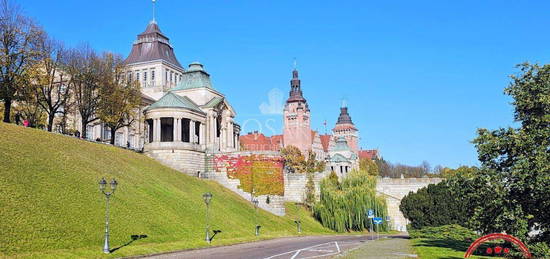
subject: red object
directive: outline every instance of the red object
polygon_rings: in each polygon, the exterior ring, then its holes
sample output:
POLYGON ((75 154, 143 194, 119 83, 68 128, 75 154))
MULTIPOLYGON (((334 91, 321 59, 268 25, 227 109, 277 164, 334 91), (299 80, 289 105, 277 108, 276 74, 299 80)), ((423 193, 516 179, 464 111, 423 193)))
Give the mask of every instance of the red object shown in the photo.
POLYGON ((378 151, 376 150, 360 150, 358 155, 360 159, 364 159, 365 158, 372 160, 375 158, 378 158, 378 151))
POLYGON ((464 258, 466 258, 470 257, 477 248, 480 245, 488 241, 499 239, 511 242, 512 243, 519 247, 519 248, 522 252, 525 258, 532 258, 532 256, 527 247, 524 243, 523 243, 517 238, 513 236, 499 233, 492 233, 494 234, 489 234, 481 237, 474 241, 470 246, 466 252, 464 256, 464 258))
POLYGON ((29 121, 28 120, 24 120, 23 123, 24 127, 28 127, 29 125, 29 121))
POLYGON ((495 248, 495 253, 500 254, 502 251, 502 247, 498 246, 496 247, 495 248))
POLYGON ((491 249, 490 247, 486 249, 486 253, 488 254, 492 254, 493 253, 492 248, 491 249))
POLYGON ((510 251, 510 249, 508 248, 504 248, 504 253, 508 254, 510 251))

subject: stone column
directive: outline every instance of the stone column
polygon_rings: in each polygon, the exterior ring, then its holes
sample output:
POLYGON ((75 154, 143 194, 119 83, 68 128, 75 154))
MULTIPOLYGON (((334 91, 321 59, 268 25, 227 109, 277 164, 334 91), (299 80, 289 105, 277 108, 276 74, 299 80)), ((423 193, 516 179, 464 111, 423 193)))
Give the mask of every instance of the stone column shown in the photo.
POLYGON ((229 142, 228 146, 234 148, 235 148, 234 143, 234 133, 233 122, 232 118, 229 118, 228 123, 228 132, 226 137, 228 142, 229 142))
POLYGON ((180 137, 179 133, 181 132, 181 119, 179 118, 174 118, 174 123, 173 128, 174 134, 173 132, 174 138, 174 142, 179 142, 181 140, 180 137))
POLYGON ((190 143, 194 144, 195 142, 195 136, 194 127, 195 129, 194 124, 195 124, 193 120, 190 120, 189 123, 189 129, 190 143))
POLYGON ((160 140, 159 127, 160 129, 160 122, 158 118, 154 118, 153 121, 153 142, 159 142, 160 140))
POLYGON ((199 143, 202 145, 206 144, 205 143, 205 130, 204 123, 200 123, 199 138, 199 143))

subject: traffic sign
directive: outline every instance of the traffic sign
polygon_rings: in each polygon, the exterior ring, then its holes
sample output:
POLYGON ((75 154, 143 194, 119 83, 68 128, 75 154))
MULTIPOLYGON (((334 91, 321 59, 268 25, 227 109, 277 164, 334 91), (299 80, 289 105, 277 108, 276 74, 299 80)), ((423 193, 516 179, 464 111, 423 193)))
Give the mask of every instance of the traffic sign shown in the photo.
POLYGON ((374 217, 373 220, 374 224, 381 224, 383 220, 381 217, 374 217))
POLYGON ((368 212, 368 218, 374 218, 374 211, 371 209, 369 209, 368 212))

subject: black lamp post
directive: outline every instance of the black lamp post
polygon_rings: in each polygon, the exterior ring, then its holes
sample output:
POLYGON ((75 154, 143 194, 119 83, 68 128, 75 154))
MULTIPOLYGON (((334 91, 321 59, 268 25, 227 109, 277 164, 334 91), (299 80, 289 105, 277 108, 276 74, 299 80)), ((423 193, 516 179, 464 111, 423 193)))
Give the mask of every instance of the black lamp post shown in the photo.
POLYGON ((99 183, 99 187, 103 194, 105 195, 106 199, 106 211, 105 218, 106 216, 105 229, 105 234, 103 252, 107 254, 110 253, 109 242, 109 205, 110 197, 115 191, 118 184, 116 180, 114 178, 110 183, 111 192, 106 192, 105 190, 107 185, 107 181, 103 178, 102 178, 99 183))
POLYGON ((206 205, 206 222, 205 233, 206 231, 205 241, 209 243, 211 242, 209 234, 209 204, 212 198, 212 194, 209 192, 203 194, 203 198, 206 205))
POLYGON ((251 202, 253 202, 255 210, 255 224, 256 222, 255 231, 255 235, 258 236, 259 236, 261 227, 258 222, 258 203, 259 203, 258 199, 255 199, 251 202))

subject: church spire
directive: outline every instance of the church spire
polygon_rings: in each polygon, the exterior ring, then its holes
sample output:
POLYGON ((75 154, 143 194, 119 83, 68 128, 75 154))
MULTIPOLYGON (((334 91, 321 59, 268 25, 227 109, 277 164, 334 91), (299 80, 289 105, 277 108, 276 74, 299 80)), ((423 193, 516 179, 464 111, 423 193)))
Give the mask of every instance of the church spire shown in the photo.
POLYGON ((292 78, 290 82, 291 86, 291 88, 287 102, 287 103, 292 102, 306 102, 305 98, 303 96, 301 88, 301 80, 300 82, 298 71, 296 67, 296 60, 294 60, 294 68, 292 72, 292 78))

